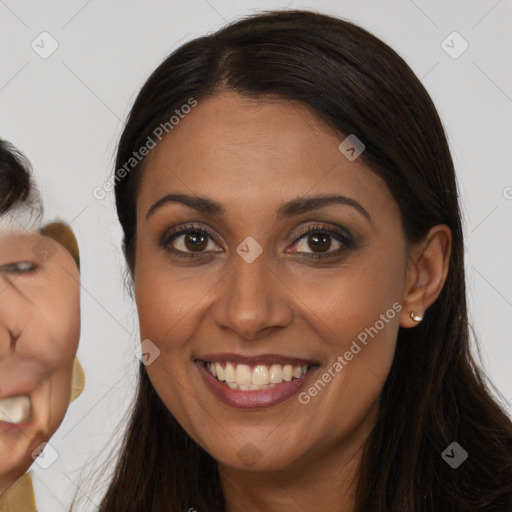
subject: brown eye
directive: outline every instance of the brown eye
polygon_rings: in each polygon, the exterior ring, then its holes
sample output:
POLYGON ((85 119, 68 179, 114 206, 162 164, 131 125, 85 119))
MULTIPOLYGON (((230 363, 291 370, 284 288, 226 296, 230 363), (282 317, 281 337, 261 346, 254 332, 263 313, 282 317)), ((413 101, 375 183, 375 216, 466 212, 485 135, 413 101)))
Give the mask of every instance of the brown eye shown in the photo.
POLYGON ((204 234, 197 232, 199 233, 192 233, 184 235, 184 242, 187 249, 191 251, 197 251, 195 250, 202 251, 207 247, 208 243, 207 236, 203 235, 204 234))
POLYGON ((172 230, 164 235, 160 243, 160 245, 172 253, 180 257, 199 257, 207 254, 211 252, 219 252, 219 246, 214 242, 212 237, 207 230, 191 225, 172 230))
POLYGON ((331 246, 330 235, 322 233, 316 233, 308 236, 308 245, 313 251, 317 250, 321 252, 325 252, 329 250, 330 246, 331 246))
POLYGON ((335 230, 322 226, 312 226, 302 231, 292 246, 294 250, 292 251, 303 256, 311 258, 321 258, 334 257, 347 250, 356 247, 350 235, 347 231, 335 230))

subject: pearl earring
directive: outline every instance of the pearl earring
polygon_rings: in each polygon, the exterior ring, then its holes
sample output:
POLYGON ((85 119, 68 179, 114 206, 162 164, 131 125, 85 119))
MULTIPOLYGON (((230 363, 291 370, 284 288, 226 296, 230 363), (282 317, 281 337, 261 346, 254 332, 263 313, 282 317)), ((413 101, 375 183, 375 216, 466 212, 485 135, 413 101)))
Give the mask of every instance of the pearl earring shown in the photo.
POLYGON ((421 315, 419 316, 417 315, 413 312, 411 312, 410 315, 411 319, 412 319, 417 322, 421 322, 423 320, 423 316, 421 315))

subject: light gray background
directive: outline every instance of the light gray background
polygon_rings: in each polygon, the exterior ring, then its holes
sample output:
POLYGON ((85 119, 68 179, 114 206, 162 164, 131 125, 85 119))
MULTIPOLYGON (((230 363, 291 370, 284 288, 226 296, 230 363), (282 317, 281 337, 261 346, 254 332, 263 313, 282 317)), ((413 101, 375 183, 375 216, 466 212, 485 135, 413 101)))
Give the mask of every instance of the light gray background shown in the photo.
MULTIPOLYGON (((512 71, 508 55, 512 47, 511 0, 433 1, 418 0, 370 1, 238 1, 235 7, 229 0, 150 1, 74 0, 43 2, 32 0, 0 0, 0 137, 10 140, 32 159, 43 194, 47 221, 58 216, 71 223, 78 237, 82 262, 82 333, 78 354, 86 373, 86 391, 69 409, 65 421, 50 442, 60 456, 48 470, 32 466, 40 512, 66 510, 77 487, 87 493, 85 500, 92 508, 97 501, 80 469, 112 443, 111 439, 133 396, 137 361, 132 354, 139 335, 135 309, 124 288, 120 229, 116 219, 112 193, 103 200, 94 199, 92 189, 103 184, 112 171, 114 150, 125 118, 139 88, 164 57, 182 43, 248 13, 271 8, 307 8, 350 19, 380 37, 403 56, 430 92, 445 125, 455 161, 463 207, 467 252, 467 280, 472 325, 481 341, 483 362, 506 401, 512 400, 511 362, 512 274, 510 267, 512 251, 512 175, 511 171, 512 71), (44 30, 58 42, 58 49, 45 60, 30 47, 44 30), (440 45, 455 30, 470 44, 458 58, 451 58, 440 45)), ((448 39, 452 54, 462 48, 460 39, 448 39)))

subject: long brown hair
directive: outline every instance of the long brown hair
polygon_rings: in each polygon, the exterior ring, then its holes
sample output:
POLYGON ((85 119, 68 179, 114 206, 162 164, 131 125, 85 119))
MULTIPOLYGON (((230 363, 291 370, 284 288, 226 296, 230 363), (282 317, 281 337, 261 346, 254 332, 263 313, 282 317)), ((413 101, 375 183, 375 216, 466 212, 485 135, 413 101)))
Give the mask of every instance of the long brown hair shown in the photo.
MULTIPOLYGON (((263 12, 235 22, 210 35, 192 40, 177 49, 156 69, 139 92, 119 142, 116 165, 115 192, 118 217, 124 232, 123 250, 132 273, 136 270, 135 254, 136 234, 136 198, 145 160, 127 170, 126 163, 163 122, 192 97, 197 101, 225 89, 256 98, 272 95, 309 104, 322 119, 341 134, 354 134, 366 145, 361 159, 386 182, 401 211, 405 238, 412 243, 421 240, 432 226, 446 223, 452 231, 452 248, 447 279, 439 298, 426 310, 423 322, 413 329, 399 329, 393 364, 381 394, 378 420, 364 450, 358 480, 356 509, 360 512, 426 512, 469 511, 504 512, 512 509, 512 423, 498 403, 471 354, 466 299, 462 227, 454 168, 444 130, 430 96, 406 63, 382 41, 350 22, 313 12, 295 10, 263 12), (469 453, 469 458, 455 470, 443 460, 442 453, 454 440, 469 453)), ((215 460, 192 440, 162 403, 141 364, 138 393, 114 475, 101 506, 101 512, 138 511, 184 511, 192 507, 201 511, 222 512, 225 506, 215 460)))

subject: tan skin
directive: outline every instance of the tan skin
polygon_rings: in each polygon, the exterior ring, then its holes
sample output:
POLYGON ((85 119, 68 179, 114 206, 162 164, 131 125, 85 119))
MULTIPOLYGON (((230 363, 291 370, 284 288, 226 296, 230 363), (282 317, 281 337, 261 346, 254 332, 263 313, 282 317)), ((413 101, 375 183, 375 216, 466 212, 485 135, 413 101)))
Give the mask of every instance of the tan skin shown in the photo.
POLYGON ((25 231, 0 234, 0 398, 25 394, 30 396, 33 412, 33 421, 8 429, 0 428, 0 495, 5 492, 27 471, 34 461, 32 454, 41 443, 48 441, 62 422, 70 401, 73 365, 80 334, 80 281, 78 268, 71 254, 60 244, 35 232, 25 231), (43 248, 42 243, 52 249, 51 257, 44 261, 37 257, 34 248, 43 248), (10 333, 17 338, 14 343, 10 333))
POLYGON ((146 368, 156 391, 189 435, 217 460, 228 512, 308 510, 353 511, 354 487, 349 484, 356 476, 361 449, 375 421, 379 396, 391 364, 399 327, 415 328, 410 312, 422 313, 437 299, 447 276, 451 237, 448 226, 434 226, 422 242, 410 247, 404 238, 399 208, 384 182, 358 159, 351 162, 337 149, 344 137, 330 128, 305 105, 272 98, 253 100, 227 91, 200 101, 149 156, 137 199, 137 240, 133 273, 142 339, 151 339, 162 354, 146 368), (245 411, 219 402, 199 376, 193 359, 207 352, 233 352, 251 355, 270 353, 320 361, 319 376, 346 350, 361 331, 373 324, 397 301, 403 308, 308 405, 299 402, 296 395, 278 405, 245 411), (371 220, 351 205, 333 204, 276 221, 276 213, 281 204, 301 196, 322 196, 336 193, 354 199, 367 211, 371 220), (326 254, 311 242, 312 233, 299 237, 302 228, 319 225, 336 230, 338 226, 349 231, 355 245, 332 257, 343 244, 331 237, 326 259, 308 259, 307 254, 326 254), (152 204, 170 192, 210 198, 224 206, 223 215, 201 212, 177 202, 167 203, 145 218, 152 204), (189 222, 211 233, 200 250, 186 243, 190 236, 181 234, 162 247, 158 242, 169 229, 189 222), (238 245, 250 235, 263 247, 263 254, 249 264, 235 252, 238 245), (250 443, 258 448, 259 457, 250 467, 238 456, 250 443), (187 259, 172 253, 171 249, 188 253, 203 253, 198 259, 187 259))

